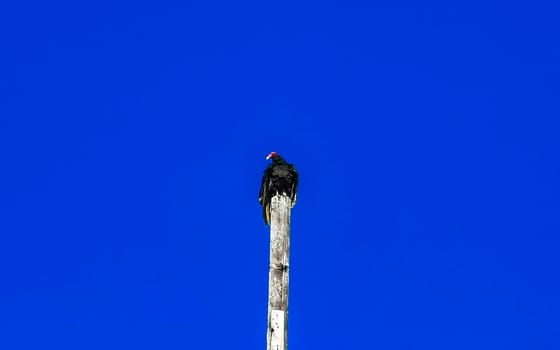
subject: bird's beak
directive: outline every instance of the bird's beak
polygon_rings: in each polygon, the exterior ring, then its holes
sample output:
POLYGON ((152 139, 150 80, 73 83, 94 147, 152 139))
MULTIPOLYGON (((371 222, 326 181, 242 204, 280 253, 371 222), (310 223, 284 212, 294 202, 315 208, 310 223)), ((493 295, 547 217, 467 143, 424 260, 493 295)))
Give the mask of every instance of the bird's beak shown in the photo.
POLYGON ((269 160, 271 157, 269 154, 266 158, 266 160, 269 160))

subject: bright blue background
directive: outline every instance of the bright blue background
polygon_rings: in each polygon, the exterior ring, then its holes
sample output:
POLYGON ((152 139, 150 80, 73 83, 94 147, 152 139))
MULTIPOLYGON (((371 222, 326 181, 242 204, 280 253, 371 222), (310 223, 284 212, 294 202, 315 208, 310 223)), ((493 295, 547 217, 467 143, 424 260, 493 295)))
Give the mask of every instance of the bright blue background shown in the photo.
POLYGON ((268 265, 268 229, 263 225, 257 197, 266 154, 274 149, 297 166, 301 177, 299 201, 293 212, 289 343, 292 349, 559 349, 560 138, 560 62, 558 9, 548 5, 487 2, 391 2, 361 5, 320 1, 303 5, 247 3, 150 4, 146 3, 21 3, 3 7, 1 12, 0 131, 0 349, 265 349, 268 265))

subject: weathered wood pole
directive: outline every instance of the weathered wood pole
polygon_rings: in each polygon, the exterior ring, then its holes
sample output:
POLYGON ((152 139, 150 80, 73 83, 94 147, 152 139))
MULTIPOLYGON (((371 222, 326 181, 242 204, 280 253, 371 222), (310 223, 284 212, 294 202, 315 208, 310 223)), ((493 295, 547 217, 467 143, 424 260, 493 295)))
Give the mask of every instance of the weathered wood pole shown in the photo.
POLYGON ((289 197, 282 195, 276 195, 271 200, 270 239, 269 293, 268 302, 267 350, 287 350, 287 345, 288 302, 289 272, 290 238, 290 218, 292 203, 289 197))

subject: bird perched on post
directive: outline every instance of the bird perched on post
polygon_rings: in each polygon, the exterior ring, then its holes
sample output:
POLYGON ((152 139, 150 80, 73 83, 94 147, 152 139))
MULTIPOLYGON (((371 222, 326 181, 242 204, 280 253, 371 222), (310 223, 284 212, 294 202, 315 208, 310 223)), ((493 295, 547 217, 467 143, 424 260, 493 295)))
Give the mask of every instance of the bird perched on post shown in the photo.
POLYGON ((294 165, 288 163, 280 156, 275 152, 271 152, 265 159, 272 159, 272 163, 265 169, 260 189, 259 198, 259 202, 263 208, 263 217, 266 225, 270 225, 270 207, 271 199, 276 195, 285 195, 291 199, 292 207, 295 205, 297 196, 298 182, 298 174, 294 165))

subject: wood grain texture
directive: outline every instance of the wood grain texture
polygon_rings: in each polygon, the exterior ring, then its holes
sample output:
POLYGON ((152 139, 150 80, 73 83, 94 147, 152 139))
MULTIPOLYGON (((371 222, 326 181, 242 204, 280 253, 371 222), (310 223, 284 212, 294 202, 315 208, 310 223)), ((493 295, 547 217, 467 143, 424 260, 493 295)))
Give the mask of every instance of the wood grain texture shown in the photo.
POLYGON ((268 311, 267 350, 287 350, 288 295, 289 287, 289 264, 290 242, 290 219, 292 203, 289 197, 281 195, 277 195, 271 199, 270 253, 269 284, 268 311))

